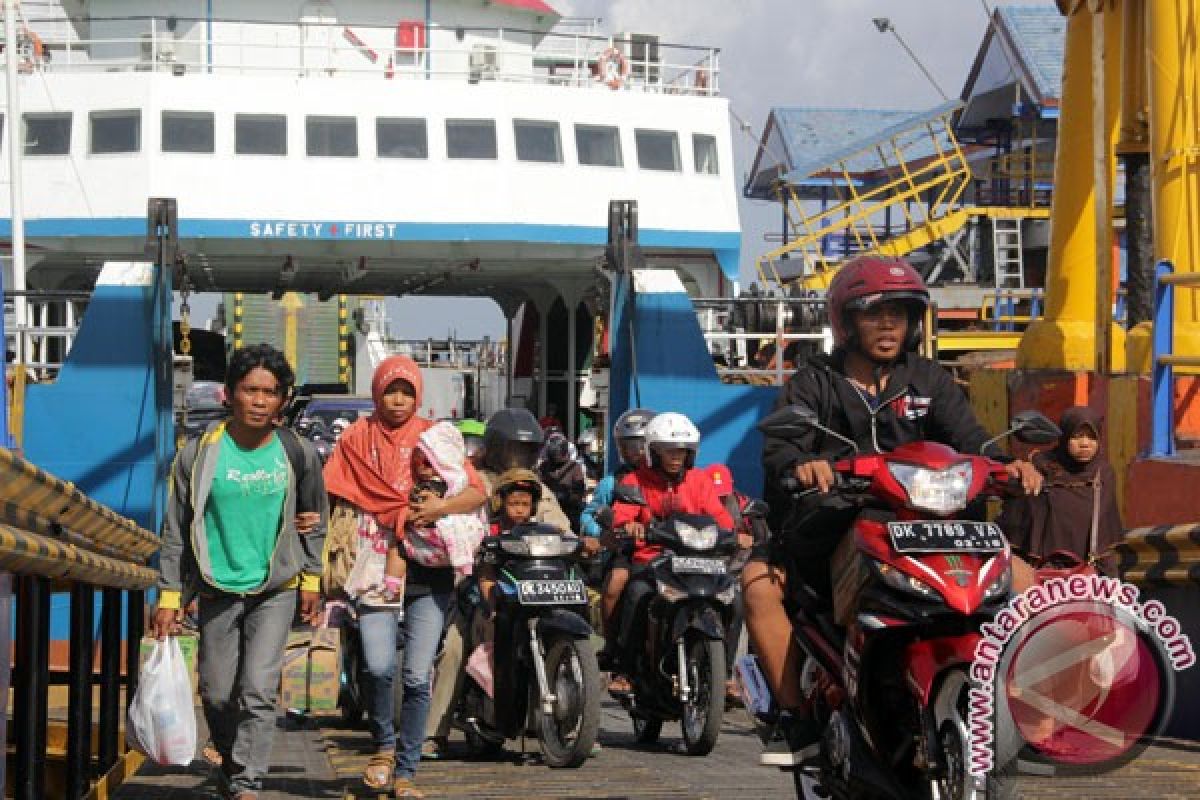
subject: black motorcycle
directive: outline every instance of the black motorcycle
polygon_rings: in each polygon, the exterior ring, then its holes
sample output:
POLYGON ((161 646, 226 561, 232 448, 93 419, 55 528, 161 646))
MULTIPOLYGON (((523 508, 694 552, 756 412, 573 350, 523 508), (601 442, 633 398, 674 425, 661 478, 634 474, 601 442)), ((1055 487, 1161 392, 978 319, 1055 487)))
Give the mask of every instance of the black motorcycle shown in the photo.
MULTIPOLYGON (((633 692, 615 694, 632 718, 636 741, 650 744, 658 739, 664 721, 680 720, 687 755, 707 755, 716 744, 725 708, 726 653, 724 636, 732 620, 737 586, 727 564, 737 545, 734 532, 720 530, 711 517, 679 514, 648 526, 645 544, 662 546, 664 551, 631 579, 622 600, 619 659, 630 679, 633 692), (653 591, 639 599, 635 584, 648 581, 653 591), (638 603, 639 608, 623 608, 629 602, 638 603)), ((640 491, 618 486, 618 500, 641 504, 640 491)))
POLYGON ((492 566, 496 572, 491 696, 469 670, 459 718, 472 754, 481 755, 497 751, 507 741, 529 733, 538 737, 548 767, 579 767, 589 756, 597 737, 600 713, 600 676, 588 621, 588 595, 577 561, 582 542, 551 526, 529 523, 515 527, 511 532, 483 540, 479 561, 492 566))

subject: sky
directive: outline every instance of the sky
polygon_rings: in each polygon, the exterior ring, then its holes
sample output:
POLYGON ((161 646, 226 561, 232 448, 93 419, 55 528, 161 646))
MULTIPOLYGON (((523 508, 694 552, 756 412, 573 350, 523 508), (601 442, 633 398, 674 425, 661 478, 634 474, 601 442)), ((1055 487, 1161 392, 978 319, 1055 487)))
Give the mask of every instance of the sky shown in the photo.
MULTIPOLYGON (((736 190, 740 193, 771 106, 863 107, 918 110, 941 104, 943 98, 891 34, 879 34, 871 18, 886 17, 948 96, 958 97, 988 24, 987 9, 1006 4, 1053 5, 1053 0, 819 0, 549 0, 565 16, 601 18, 601 31, 656 33, 663 42, 720 47, 721 51, 720 92, 730 100, 736 164, 736 190), (742 133, 737 117, 749 127, 742 133)), ((490 300, 415 298, 388 302, 393 334, 403 338, 447 335, 445 320, 453 318, 459 337, 503 336, 503 316, 490 300)), ((754 259, 772 246, 762 236, 778 229, 778 205, 741 199, 743 281, 752 280, 754 259)))

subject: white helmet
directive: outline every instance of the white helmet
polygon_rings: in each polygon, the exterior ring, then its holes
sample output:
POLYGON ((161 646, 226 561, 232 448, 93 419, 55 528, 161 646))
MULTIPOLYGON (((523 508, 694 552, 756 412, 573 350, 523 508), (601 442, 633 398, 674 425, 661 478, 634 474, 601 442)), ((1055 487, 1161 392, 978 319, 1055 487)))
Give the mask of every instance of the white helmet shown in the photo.
POLYGON ((646 462, 656 467, 655 449, 686 448, 689 452, 686 468, 690 469, 694 464, 701 437, 700 432, 688 417, 676 412, 667 412, 658 414, 646 424, 644 431, 646 462))

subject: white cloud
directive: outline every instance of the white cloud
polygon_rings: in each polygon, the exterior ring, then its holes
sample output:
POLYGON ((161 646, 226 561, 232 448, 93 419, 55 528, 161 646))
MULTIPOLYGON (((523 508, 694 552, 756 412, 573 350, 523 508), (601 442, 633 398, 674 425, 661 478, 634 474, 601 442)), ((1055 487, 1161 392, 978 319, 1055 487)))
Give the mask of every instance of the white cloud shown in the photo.
MULTIPOLYGON (((657 33, 663 41, 721 47, 721 89, 736 113, 759 133, 772 105, 921 109, 931 107, 943 100, 891 34, 880 34, 871 23, 872 17, 889 17, 897 31, 949 96, 958 97, 986 28, 987 18, 981 0, 610 0, 551 0, 564 15, 603 18, 602 30, 657 33)), ((778 229, 779 210, 775 205, 743 200, 741 207, 743 230, 743 278, 750 279, 754 258, 768 248, 762 234, 778 229)), ((751 161, 757 143, 734 129, 739 187, 751 161)), ((1052 5, 1052 0, 990 0, 988 7, 1012 3, 1052 5)))

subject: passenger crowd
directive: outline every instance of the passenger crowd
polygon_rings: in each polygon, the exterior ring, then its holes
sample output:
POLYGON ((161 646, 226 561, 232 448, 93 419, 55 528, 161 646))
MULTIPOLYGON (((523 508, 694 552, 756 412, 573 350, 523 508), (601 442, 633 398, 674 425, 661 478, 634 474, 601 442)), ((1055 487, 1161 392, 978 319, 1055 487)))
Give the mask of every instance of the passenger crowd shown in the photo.
MULTIPOLYGON (((830 463, 845 454, 841 443, 826 437, 767 438, 764 454, 771 524, 734 487, 734 477, 724 465, 696 466, 701 433, 684 414, 633 409, 614 422, 615 471, 588 490, 588 470, 552 411, 540 421, 523 409, 500 410, 484 423, 435 421, 420 417, 423 377, 409 357, 392 356, 377 367, 372 382, 373 412, 345 428, 325 465, 309 442, 279 423, 296 379, 283 355, 265 344, 235 351, 225 377, 229 417, 181 447, 171 475, 171 500, 163 534, 160 595, 153 628, 159 638, 175 633, 187 608, 194 608, 200 635, 200 692, 212 746, 207 751, 225 797, 257 799, 269 763, 285 641, 294 621, 322 625, 326 604, 340 606, 354 619, 363 661, 365 711, 375 750, 361 778, 367 788, 423 797, 415 782, 420 761, 445 754, 473 629, 488 625, 496 574, 476 561, 482 541, 530 521, 582 536, 584 555, 602 559, 597 583, 605 646, 600 659, 615 694, 631 690, 619 656, 619 631, 636 630, 641 600, 655 588, 637 577, 659 550, 645 539, 650 524, 673 513, 705 515, 738 535, 732 567, 742 571, 742 591, 726 643, 730 668, 741 643, 741 617, 781 713, 764 763, 791 765, 810 755, 818 734, 799 692, 799 656, 789 634, 789 587, 800 581, 828 593, 830 555, 855 510, 823 501, 834 481, 830 463), (815 490, 797 525, 786 482, 815 490), (800 536, 771 536, 783 524, 784 512, 800 536), (621 487, 639 490, 643 503, 622 502, 621 487), (392 697, 402 695, 398 717, 392 697)), ((929 294, 904 262, 865 259, 843 266, 828 295, 837 348, 799 367, 782 392, 778 405, 806 404, 840 435, 873 453, 926 437, 974 453, 988 440, 962 393, 943 369, 913 352, 929 294)), ((1061 445, 1031 462, 1015 460, 1007 468, 1029 495, 1006 509, 1001 521, 1017 549, 1031 561, 1063 548, 1097 560, 1120 533, 1111 470, 1100 456, 1102 421, 1086 408, 1065 415, 1061 445)), ((737 686, 727 682, 728 702, 737 702, 737 686)))

